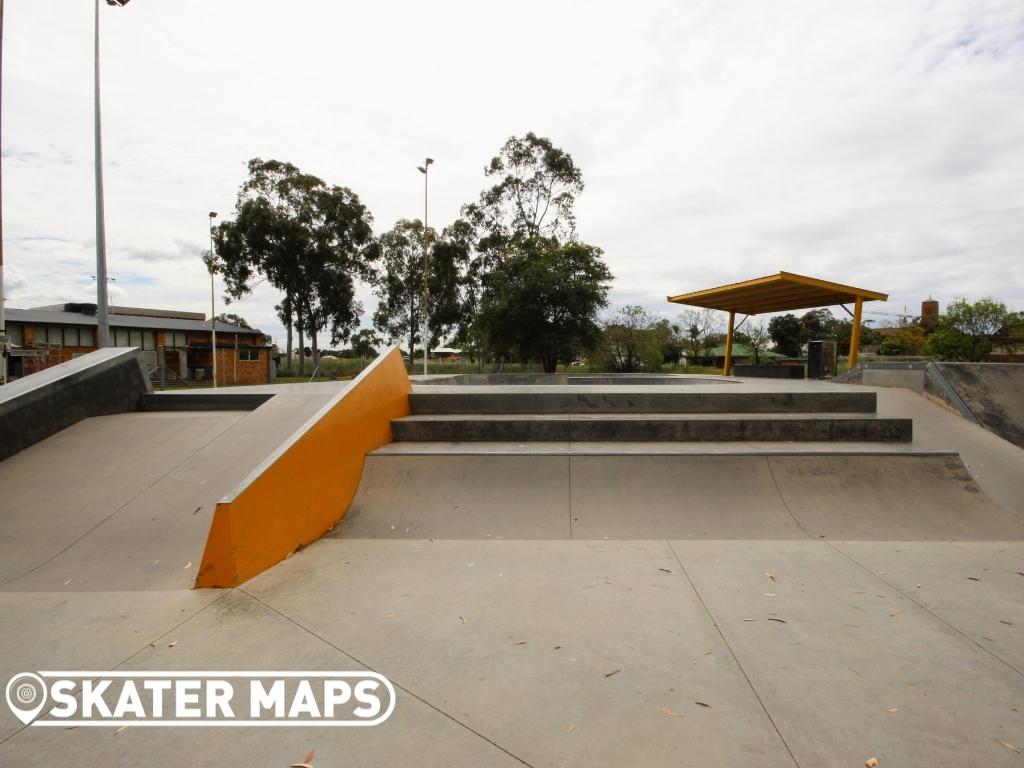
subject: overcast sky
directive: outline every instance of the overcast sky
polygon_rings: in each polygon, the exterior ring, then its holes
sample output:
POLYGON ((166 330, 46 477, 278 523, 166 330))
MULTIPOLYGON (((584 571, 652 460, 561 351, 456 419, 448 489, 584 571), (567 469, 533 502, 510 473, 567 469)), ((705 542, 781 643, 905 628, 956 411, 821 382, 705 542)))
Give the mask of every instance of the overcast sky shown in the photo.
MULTIPOLYGON (((482 169, 509 135, 535 131, 572 153, 587 184, 578 206, 579 235, 603 248, 615 277, 612 304, 638 303, 671 318, 680 311, 663 297, 787 269, 890 293, 890 302, 867 306, 885 312, 918 311, 921 299, 993 296, 1024 310, 1024 2, 584 2, 338 2, 334 0, 134 0, 123 9, 101 5, 102 73, 108 254, 112 304, 209 311, 209 281, 198 254, 208 243, 208 211, 230 216, 248 158, 277 158, 356 192, 374 215, 377 232, 422 214, 422 158, 432 155, 430 224, 444 226, 486 185, 482 169)), ((96 301, 92 127, 93 4, 88 0, 9 0, 5 3, 2 110, 4 247, 7 305, 22 308, 67 301, 96 301)), ((272 308, 281 298, 265 285, 229 308, 281 341, 283 332, 272 308)), ((365 288, 360 294, 369 314, 374 298, 365 288)))

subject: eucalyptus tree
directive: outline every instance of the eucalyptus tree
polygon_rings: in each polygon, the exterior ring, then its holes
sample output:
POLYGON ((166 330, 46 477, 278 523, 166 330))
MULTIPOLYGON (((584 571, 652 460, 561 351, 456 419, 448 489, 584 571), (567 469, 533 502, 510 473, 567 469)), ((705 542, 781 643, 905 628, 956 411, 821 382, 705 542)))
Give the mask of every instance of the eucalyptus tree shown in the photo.
POLYGON ((372 230, 373 216, 349 188, 331 185, 289 163, 256 158, 248 162, 249 175, 238 192, 234 219, 224 221, 215 230, 216 266, 224 275, 229 298, 240 298, 250 292, 257 281, 264 279, 285 294, 279 310, 289 329, 294 325, 298 334, 300 354, 300 376, 304 371, 304 334, 309 332, 316 357, 318 333, 329 327, 332 344, 348 337, 362 310, 355 298, 355 280, 372 281, 375 276, 373 264, 378 254, 372 230))

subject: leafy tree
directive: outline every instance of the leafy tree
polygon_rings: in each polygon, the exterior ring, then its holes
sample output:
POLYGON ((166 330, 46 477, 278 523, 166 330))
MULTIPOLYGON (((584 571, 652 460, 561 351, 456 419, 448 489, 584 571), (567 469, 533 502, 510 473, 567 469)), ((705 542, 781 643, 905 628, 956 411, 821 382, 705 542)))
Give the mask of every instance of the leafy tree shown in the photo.
POLYGON ((792 314, 786 314, 772 318, 768 325, 768 333, 775 346, 776 351, 787 357, 800 357, 802 350, 802 346, 806 340, 806 328, 799 318, 792 314))
POLYGON ((643 368, 659 370, 662 362, 661 344, 654 330, 655 318, 640 305, 628 305, 603 321, 600 357, 602 366, 621 373, 633 373, 643 368))
POLYGON ((755 322, 752 320, 748 323, 747 338, 746 342, 752 351, 755 365, 760 365, 760 355, 766 350, 771 339, 767 326, 763 318, 755 322))
POLYGON ((558 361, 569 362, 582 352, 594 348, 601 336, 596 313, 607 304, 607 294, 612 275, 601 257, 601 249, 579 242, 560 244, 553 238, 533 238, 517 241, 498 266, 484 276, 476 327, 487 346, 496 353, 519 357, 524 360, 539 358, 546 373, 555 373, 558 361))
MULTIPOLYGON (((235 219, 222 222, 215 230, 216 266, 224 275, 229 296, 237 299, 247 294, 260 276, 286 295, 280 307, 290 326, 293 318, 299 337, 299 348, 304 349, 304 333, 310 332, 314 360, 318 355, 317 333, 329 327, 332 344, 347 337, 362 311, 355 297, 355 279, 370 281, 374 276, 372 263, 376 257, 370 213, 352 190, 328 184, 288 163, 256 158, 248 162, 249 177, 241 186, 236 202, 235 219)), ((304 372, 304 355, 300 355, 300 374, 304 372)))
POLYGON ((675 365, 681 360, 683 352, 683 343, 680 326, 670 323, 667 319, 661 318, 652 326, 651 330, 655 337, 661 354, 661 363, 675 365))
MULTIPOLYGON (((408 337, 411 360, 417 344, 421 343, 423 296, 423 226, 421 220, 401 220, 378 240, 383 268, 375 291, 380 298, 374 317, 375 327, 393 338, 408 337)), ((429 250, 429 344, 434 347, 440 338, 464 324, 462 290, 471 247, 471 229, 463 222, 456 222, 439 236, 428 226, 427 239, 431 246, 429 250)))
POLYGON ((706 308, 696 308, 686 310, 680 314, 680 322, 682 329, 682 344, 688 360, 691 364, 699 360, 704 361, 708 359, 710 350, 716 345, 716 336, 721 332, 721 322, 719 313, 714 310, 706 308))
POLYGON ((928 339, 925 349, 926 353, 942 360, 967 361, 978 362, 992 350, 994 342, 1002 336, 1012 336, 1019 323, 1019 316, 1009 312, 1004 303, 986 297, 972 303, 964 299, 956 299, 948 305, 946 312, 940 319, 935 330, 928 339))
MULTIPOLYGON (((374 327, 393 338, 408 337, 409 359, 413 359, 416 347, 420 339, 423 305, 424 274, 423 243, 423 225, 421 220, 398 220, 392 229, 378 239, 382 261, 382 270, 375 293, 381 298, 374 315, 374 327)), ((434 231, 428 227, 427 238, 434 237, 434 231)))
POLYGON ((378 348, 383 344, 381 339, 372 329, 362 329, 352 335, 350 341, 350 350, 353 357, 366 358, 376 357, 378 354, 378 348))
POLYGON ((478 202, 463 207, 464 216, 482 235, 477 245, 482 254, 499 258, 504 249, 517 239, 555 238, 561 242, 575 238, 574 203, 584 187, 582 173, 568 153, 552 144, 552 140, 529 133, 522 137, 510 137, 484 170, 485 176, 497 182, 482 192, 478 202))
POLYGON ((237 314, 222 313, 216 316, 216 320, 223 323, 232 325, 251 330, 252 326, 248 324, 246 320, 237 314))

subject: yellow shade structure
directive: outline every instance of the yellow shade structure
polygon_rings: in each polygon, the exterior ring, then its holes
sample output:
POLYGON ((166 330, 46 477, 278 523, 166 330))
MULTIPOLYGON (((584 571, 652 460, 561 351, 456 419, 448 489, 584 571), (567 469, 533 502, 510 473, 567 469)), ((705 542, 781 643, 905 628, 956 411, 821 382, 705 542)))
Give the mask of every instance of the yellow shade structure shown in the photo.
POLYGON ((724 375, 731 374, 731 354, 736 313, 751 315, 854 303, 849 362, 850 368, 856 364, 863 302, 874 300, 884 301, 889 298, 887 294, 788 272, 780 272, 776 274, 713 288, 667 297, 669 302, 713 309, 728 312, 729 318, 724 375))

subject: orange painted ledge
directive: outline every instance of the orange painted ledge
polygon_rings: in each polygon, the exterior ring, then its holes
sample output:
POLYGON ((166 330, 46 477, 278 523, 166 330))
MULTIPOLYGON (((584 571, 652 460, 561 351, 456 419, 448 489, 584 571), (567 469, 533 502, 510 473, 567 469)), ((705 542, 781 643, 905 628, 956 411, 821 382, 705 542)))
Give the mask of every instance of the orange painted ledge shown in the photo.
POLYGON ((196 582, 196 588, 236 587, 322 536, 347 513, 358 487, 367 453, 393 441, 390 420, 408 415, 411 386, 400 351, 394 345, 370 364, 343 392, 336 396, 273 453, 241 485, 217 504, 196 582))

